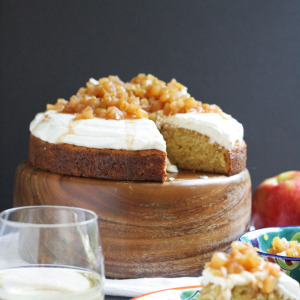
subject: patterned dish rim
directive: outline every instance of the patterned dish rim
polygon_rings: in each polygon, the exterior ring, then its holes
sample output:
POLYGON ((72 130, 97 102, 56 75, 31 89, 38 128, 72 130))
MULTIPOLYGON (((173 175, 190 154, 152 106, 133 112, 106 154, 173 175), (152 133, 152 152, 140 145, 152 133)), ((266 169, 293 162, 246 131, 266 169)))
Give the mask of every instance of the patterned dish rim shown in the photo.
POLYGON ((180 287, 170 288, 157 291, 150 292, 136 297, 129 299, 132 300, 141 299, 147 296, 159 293, 163 293, 164 292, 177 290, 179 291, 188 290, 192 290, 196 289, 201 290, 203 286, 201 285, 195 285, 197 286, 192 286, 180 287))
MULTIPOLYGON (((300 233, 300 226, 281 226, 277 227, 271 227, 256 229, 245 233, 238 239, 243 242, 243 238, 246 237, 250 240, 257 238, 265 234, 277 232, 281 230, 282 229, 294 229, 299 231, 300 233)), ((258 249, 260 249, 256 251, 261 255, 268 256, 275 258, 279 258, 284 260, 295 261, 300 261, 300 258, 295 257, 287 256, 272 254, 263 251, 258 247, 257 246, 258 249)))

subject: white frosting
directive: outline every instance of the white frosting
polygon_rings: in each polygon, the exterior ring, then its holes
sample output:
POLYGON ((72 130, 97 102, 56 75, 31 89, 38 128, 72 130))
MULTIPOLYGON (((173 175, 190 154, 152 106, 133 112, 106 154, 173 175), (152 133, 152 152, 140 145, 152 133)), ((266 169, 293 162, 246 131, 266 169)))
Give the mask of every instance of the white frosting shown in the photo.
POLYGON ((169 125, 187 129, 192 130, 209 137, 211 142, 215 142, 219 144, 229 150, 233 148, 237 141, 242 141, 244 133, 243 126, 237 120, 227 115, 225 115, 229 118, 223 118, 220 114, 216 113, 183 113, 172 115, 166 116, 161 112, 159 112, 157 118, 156 123, 159 129, 165 124, 169 125))
POLYGON ((276 288, 280 295, 281 295, 287 299, 295 299, 300 300, 300 294, 299 283, 295 280, 291 280, 293 279, 289 276, 283 273, 279 278, 276 288))
POLYGON ((33 135, 44 141, 51 143, 65 143, 92 148, 105 149, 143 150, 152 149, 156 149, 166 152, 166 144, 157 127, 160 128, 166 124, 195 131, 200 133, 209 137, 211 142, 216 142, 230 151, 235 144, 243 139, 243 126, 233 118, 229 117, 226 119, 215 113, 188 113, 164 116, 162 112, 158 113, 156 124, 152 121, 148 119, 116 120, 110 120, 99 118, 74 120, 75 116, 72 114, 59 113, 53 110, 36 114, 35 118, 30 125, 30 130, 33 135))
POLYGON ((174 173, 178 173, 178 169, 176 165, 171 164, 170 160, 167 158, 167 166, 166 170, 169 172, 174 173))
POLYGON ((53 143, 62 143, 73 144, 79 146, 83 146, 91 148, 106 149, 140 150, 155 149, 166 152, 166 144, 162 136, 158 130, 154 122, 148 119, 120 120, 108 120, 100 118, 74 120, 75 115, 71 114, 59 113, 53 110, 37 114, 35 118, 30 125, 30 132, 36 137, 46 142, 53 143))
MULTIPOLYGON (((247 285, 251 283, 256 285, 258 281, 257 278, 266 278, 266 270, 259 272, 252 273, 244 271, 238 274, 228 274, 223 277, 213 275, 210 268, 206 268, 203 272, 203 279, 202 281, 203 285, 207 285, 210 283, 221 286, 223 293, 223 297, 227 300, 231 299, 231 290, 236 286, 247 285)), ((299 283, 295 280, 283 273, 282 273, 277 282, 275 289, 285 299, 293 299, 297 300, 300 299, 300 294, 299 283)), ((226 268, 224 272, 226 273, 226 268)))

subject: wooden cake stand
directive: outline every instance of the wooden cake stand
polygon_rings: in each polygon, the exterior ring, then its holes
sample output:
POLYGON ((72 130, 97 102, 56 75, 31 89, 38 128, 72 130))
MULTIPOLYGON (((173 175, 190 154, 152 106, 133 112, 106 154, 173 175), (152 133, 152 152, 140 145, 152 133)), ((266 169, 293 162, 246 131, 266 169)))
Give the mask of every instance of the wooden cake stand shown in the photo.
POLYGON ((211 175, 182 171, 177 174, 170 175, 170 180, 164 183, 113 181, 59 175, 36 169, 24 161, 19 166, 16 172, 14 192, 14 206, 43 205, 60 205, 81 207, 95 211, 99 217, 99 225, 105 262, 106 277, 114 278, 165 277, 190 276, 200 276, 205 263, 209 261, 214 251, 226 251, 232 242, 249 229, 251 210, 251 179, 247 169, 238 174, 228 177, 220 175, 211 175))

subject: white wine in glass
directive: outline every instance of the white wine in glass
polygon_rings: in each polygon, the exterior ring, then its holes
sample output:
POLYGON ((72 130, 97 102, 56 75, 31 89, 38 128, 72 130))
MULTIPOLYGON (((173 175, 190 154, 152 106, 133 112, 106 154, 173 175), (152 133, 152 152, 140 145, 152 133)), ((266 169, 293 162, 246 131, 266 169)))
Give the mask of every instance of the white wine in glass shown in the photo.
POLYGON ((6 210, 0 214, 0 300, 19 300, 65 299, 104 300, 104 262, 101 250, 97 219, 97 215, 91 211, 79 208, 58 206, 30 206, 6 210))

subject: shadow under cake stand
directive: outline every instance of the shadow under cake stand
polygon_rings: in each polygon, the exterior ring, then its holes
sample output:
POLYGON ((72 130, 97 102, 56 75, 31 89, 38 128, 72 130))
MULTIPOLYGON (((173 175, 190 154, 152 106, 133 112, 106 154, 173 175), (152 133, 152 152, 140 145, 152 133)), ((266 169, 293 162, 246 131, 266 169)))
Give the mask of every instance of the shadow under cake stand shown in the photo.
POLYGON ((251 179, 247 169, 233 176, 211 175, 186 171, 181 171, 177 174, 170 174, 170 180, 164 183, 115 181, 75 177, 56 174, 34 168, 26 160, 17 167, 14 190, 14 206, 43 205, 59 205, 80 207, 92 210, 99 215, 99 225, 105 262, 106 278, 170 277, 187 276, 200 276, 206 262, 208 262, 215 251, 225 251, 229 249, 232 241, 238 239, 243 233, 249 229, 251 212, 251 179))

